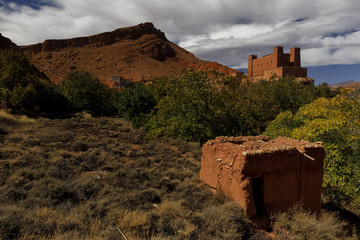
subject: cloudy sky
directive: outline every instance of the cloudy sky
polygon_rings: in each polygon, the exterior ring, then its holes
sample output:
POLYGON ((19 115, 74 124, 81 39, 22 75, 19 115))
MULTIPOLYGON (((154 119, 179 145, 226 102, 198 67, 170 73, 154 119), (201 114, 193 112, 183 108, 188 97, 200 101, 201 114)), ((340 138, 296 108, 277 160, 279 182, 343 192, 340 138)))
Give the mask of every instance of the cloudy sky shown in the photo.
POLYGON ((235 68, 247 68, 248 54, 254 54, 260 56, 271 53, 274 46, 283 45, 285 52, 289 52, 289 48, 295 46, 301 46, 302 65, 308 67, 308 76, 314 78, 318 84, 324 81, 330 83, 351 80, 360 80, 360 0, 0 0, 0 33, 19 45, 38 43, 48 39, 69 38, 94 34, 134 25, 144 22, 153 22, 155 26, 164 32, 169 40, 192 52, 198 57, 205 60, 216 61, 235 68))

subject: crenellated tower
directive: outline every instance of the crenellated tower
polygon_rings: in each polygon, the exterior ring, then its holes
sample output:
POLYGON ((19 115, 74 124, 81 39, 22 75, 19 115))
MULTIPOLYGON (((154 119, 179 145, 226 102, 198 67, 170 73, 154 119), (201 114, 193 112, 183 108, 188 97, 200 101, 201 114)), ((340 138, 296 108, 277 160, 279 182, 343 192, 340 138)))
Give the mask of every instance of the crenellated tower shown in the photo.
POLYGON ((257 58, 257 55, 249 55, 248 66, 248 75, 251 79, 256 80, 263 79, 267 80, 275 76, 279 77, 292 76, 299 78, 307 78, 307 69, 301 67, 300 56, 300 47, 295 47, 290 49, 290 53, 284 53, 283 46, 277 46, 273 48, 273 53, 259 58, 257 58))

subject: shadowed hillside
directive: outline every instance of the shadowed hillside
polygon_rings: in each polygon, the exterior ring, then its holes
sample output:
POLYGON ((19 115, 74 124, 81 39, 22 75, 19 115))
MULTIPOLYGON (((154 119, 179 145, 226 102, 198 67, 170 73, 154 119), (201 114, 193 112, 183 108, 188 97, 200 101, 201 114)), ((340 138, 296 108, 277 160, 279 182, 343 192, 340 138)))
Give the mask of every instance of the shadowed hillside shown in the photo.
POLYGON ((5 49, 15 48, 17 47, 16 44, 15 44, 9 39, 1 35, 1 32, 0 34, 0 50, 5 49))
POLYGON ((0 111, 0 239, 123 239, 118 228, 130 239, 246 239, 254 235, 263 236, 252 228, 238 206, 220 194, 214 195, 199 179, 199 174, 201 150, 198 144, 163 138, 152 140, 146 140, 144 130, 135 130, 126 122, 120 119, 102 118, 92 118, 88 116, 80 116, 70 119, 60 120, 16 118, 0 111))

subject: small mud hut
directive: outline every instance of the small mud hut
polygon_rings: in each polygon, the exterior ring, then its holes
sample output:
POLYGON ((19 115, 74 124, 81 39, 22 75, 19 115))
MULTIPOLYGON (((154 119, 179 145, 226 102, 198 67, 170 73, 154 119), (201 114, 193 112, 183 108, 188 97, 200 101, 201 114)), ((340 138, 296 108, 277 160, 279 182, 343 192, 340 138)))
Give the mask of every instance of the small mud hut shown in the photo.
POLYGON ((272 140, 268 137, 264 136, 258 136, 256 137, 218 137, 214 140, 209 140, 202 148, 203 153, 201 161, 201 165, 200 178, 211 187, 217 190, 222 190, 224 194, 230 197, 238 203, 244 210, 246 215, 251 217, 268 215, 275 212, 285 210, 291 207, 295 202, 300 202, 304 208, 314 211, 319 211, 321 208, 321 198, 323 171, 323 160, 326 155, 321 143, 314 143, 281 137, 272 140))

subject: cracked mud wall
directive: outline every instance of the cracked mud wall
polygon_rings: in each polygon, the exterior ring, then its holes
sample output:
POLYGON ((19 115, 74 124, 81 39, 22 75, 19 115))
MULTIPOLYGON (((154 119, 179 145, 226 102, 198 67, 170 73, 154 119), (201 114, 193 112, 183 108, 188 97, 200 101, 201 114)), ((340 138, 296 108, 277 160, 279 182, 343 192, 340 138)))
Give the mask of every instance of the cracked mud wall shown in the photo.
POLYGON ((246 215, 253 216, 259 213, 259 204, 262 204, 267 214, 281 210, 285 210, 292 206, 295 202, 300 202, 304 207, 313 211, 318 211, 321 206, 320 200, 323 170, 323 161, 325 153, 320 143, 313 143, 285 138, 279 138, 272 140, 264 136, 256 137, 219 137, 214 140, 211 140, 203 146, 203 154, 201 164, 200 178, 211 187, 216 189, 221 190, 239 204, 244 210, 246 215), (263 190, 253 189, 255 179, 263 178, 262 186, 263 190), (256 198, 261 198, 262 203, 259 203, 259 199, 254 199, 254 192, 256 198))

